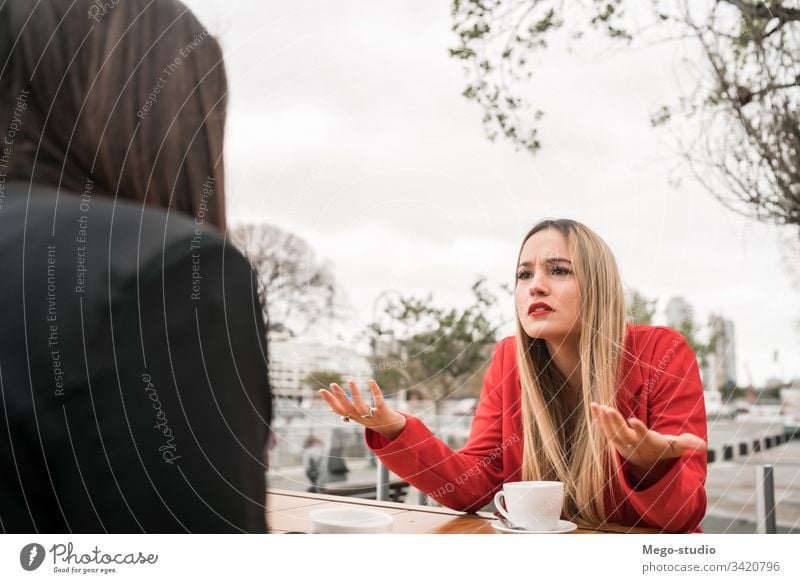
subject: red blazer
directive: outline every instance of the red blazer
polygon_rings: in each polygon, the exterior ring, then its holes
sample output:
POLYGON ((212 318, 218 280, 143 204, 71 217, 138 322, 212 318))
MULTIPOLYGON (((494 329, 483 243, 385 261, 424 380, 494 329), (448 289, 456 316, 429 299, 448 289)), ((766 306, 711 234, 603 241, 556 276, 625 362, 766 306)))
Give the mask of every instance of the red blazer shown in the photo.
MULTIPOLYGON (((402 412, 408 421, 399 436, 391 440, 367 428, 364 437, 369 447, 390 470, 443 505, 460 511, 473 512, 489 504, 504 482, 520 481, 523 443, 520 403, 521 390, 515 352, 515 338, 511 335, 498 343, 488 370, 467 443, 461 450, 454 451, 439 439, 416 417, 402 412)), ((681 334, 667 327, 627 324, 622 376, 615 403, 625 419, 635 416, 653 430, 667 434, 690 432, 707 440, 707 428, 703 391, 695 354, 681 334)), ((691 452, 683 455, 666 468, 658 481, 645 488, 637 488, 627 473, 627 463, 616 453, 621 464, 619 480, 607 480, 604 496, 609 522, 626 525, 654 527, 669 532, 701 532, 700 523, 706 512, 705 482, 707 470, 706 452, 691 452)))

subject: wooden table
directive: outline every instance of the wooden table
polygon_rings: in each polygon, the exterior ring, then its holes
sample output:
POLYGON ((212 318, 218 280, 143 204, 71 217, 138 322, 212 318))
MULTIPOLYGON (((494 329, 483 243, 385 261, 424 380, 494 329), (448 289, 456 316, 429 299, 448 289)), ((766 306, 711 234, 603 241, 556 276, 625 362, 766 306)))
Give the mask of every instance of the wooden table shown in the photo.
MULTIPOLYGON (((374 508, 392 515, 394 519, 393 532, 404 534, 502 534, 494 529, 489 523, 495 518, 491 513, 483 512, 468 514, 441 507, 421 506, 344 497, 276 489, 268 489, 266 498, 267 518, 270 533, 308 533, 311 527, 309 516, 310 511, 322 508, 353 507, 374 508)), ((655 529, 610 525, 597 529, 579 526, 572 534, 629 533, 639 534, 656 533, 655 529)))

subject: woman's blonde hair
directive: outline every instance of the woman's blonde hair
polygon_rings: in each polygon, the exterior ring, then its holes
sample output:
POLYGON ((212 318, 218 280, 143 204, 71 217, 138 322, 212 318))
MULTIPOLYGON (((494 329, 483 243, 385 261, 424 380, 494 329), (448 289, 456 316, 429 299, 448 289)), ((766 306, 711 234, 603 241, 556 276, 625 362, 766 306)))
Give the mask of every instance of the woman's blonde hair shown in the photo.
POLYGON ((624 342, 626 309, 620 274, 612 251, 599 236, 583 224, 567 219, 546 219, 535 225, 523 239, 517 264, 525 242, 534 234, 545 229, 557 229, 566 239, 580 295, 580 332, 581 394, 574 410, 569 410, 565 397, 567 390, 565 378, 556 368, 543 339, 529 338, 516 315, 516 349, 520 375, 524 449, 522 467, 522 480, 555 480, 563 482, 565 487, 565 515, 591 525, 599 525, 607 518, 603 495, 610 469, 618 469, 610 446, 591 417, 590 406, 591 401, 616 407, 615 397, 624 342))

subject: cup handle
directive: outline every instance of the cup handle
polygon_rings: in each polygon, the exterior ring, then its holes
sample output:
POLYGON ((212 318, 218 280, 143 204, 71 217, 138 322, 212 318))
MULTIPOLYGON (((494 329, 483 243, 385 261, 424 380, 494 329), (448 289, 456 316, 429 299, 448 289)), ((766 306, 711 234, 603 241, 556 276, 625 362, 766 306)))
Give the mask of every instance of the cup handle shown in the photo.
POLYGON ((505 501, 504 492, 501 490, 495 494, 494 500, 494 504, 498 512, 504 516, 507 520, 511 521, 510 517, 505 507, 505 501))

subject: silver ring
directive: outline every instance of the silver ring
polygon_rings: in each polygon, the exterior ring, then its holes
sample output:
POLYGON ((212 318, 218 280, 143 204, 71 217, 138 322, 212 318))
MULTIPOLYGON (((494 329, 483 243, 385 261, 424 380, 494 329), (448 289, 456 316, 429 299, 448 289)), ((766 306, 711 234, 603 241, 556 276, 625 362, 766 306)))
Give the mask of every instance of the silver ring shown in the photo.
POLYGON ((341 419, 344 422, 350 422, 351 420, 351 416, 347 415, 348 416, 342 416, 341 419))
POLYGON ((377 409, 374 407, 369 407, 369 408, 368 412, 360 416, 363 418, 370 418, 374 416, 374 414, 377 409))

